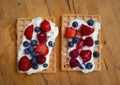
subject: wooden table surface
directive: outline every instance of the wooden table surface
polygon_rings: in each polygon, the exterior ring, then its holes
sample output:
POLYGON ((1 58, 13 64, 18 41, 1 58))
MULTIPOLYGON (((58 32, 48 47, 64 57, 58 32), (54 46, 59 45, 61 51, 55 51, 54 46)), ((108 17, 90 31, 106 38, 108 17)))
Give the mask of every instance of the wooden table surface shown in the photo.
POLYGON ((120 38, 119 40, 120 34, 120 0, 0 0, 0 85, 120 85, 120 38), (102 19, 102 41, 103 45, 102 54, 103 52, 102 61, 102 67, 101 71, 87 74, 84 74, 80 72, 65 72, 61 71, 60 66, 60 33, 56 40, 57 51, 57 72, 53 74, 40 74, 42 73, 34 74, 29 76, 22 74, 17 73, 16 68, 17 49, 16 48, 16 33, 15 35, 16 27, 16 22, 17 18, 24 17, 48 16, 54 16, 56 19, 56 23, 59 27, 61 31, 61 15, 64 14, 72 14, 80 14, 84 15, 89 14, 93 15, 98 14, 96 15, 101 15, 102 19))

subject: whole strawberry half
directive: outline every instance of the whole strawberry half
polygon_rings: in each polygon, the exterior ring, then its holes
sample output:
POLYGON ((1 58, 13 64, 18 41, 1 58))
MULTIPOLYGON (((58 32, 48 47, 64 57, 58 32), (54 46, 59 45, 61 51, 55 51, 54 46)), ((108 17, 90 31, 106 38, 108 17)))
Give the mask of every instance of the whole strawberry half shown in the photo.
POLYGON ((27 56, 23 56, 18 63, 18 66, 19 70, 24 71, 26 71, 30 69, 32 65, 32 64, 28 58, 27 56))
POLYGON ((70 67, 73 68, 79 66, 80 66, 80 64, 78 60, 74 58, 75 59, 71 59, 70 62, 70 67))
POLYGON ((72 59, 73 58, 77 58, 79 54, 77 49, 75 49, 73 50, 69 53, 69 55, 72 59))
POLYGON ((25 37, 29 40, 33 39, 32 38, 33 30, 34 25, 31 25, 27 27, 24 32, 25 37))
POLYGON ((94 31, 94 29, 90 27, 83 24, 82 25, 80 31, 81 35, 85 36, 88 35, 92 34, 94 31))
POLYGON ((72 27, 67 27, 65 33, 65 37, 69 38, 73 38, 74 37, 78 34, 78 30, 72 27))
POLYGON ((87 46, 93 46, 93 42, 94 43, 92 38, 91 37, 87 37, 84 41, 84 44, 87 46))
POLYGON ((48 54, 49 50, 47 45, 45 44, 47 43, 40 43, 35 47, 34 51, 35 49, 35 52, 39 53, 41 55, 46 56, 48 54))
POLYGON ((40 34, 37 34, 37 38, 40 43, 45 42, 47 41, 47 37, 46 33, 42 32, 38 33, 40 34))
POLYGON ((50 23, 46 20, 45 20, 41 23, 40 28, 40 30, 43 32, 47 32, 51 30, 51 28, 50 23))
POLYGON ((84 41, 81 37, 79 40, 79 41, 76 46, 77 46, 77 49, 82 49, 84 46, 84 41))
POLYGON ((43 55, 39 55, 36 57, 37 61, 38 64, 42 64, 46 61, 46 57, 42 56, 43 55))
POLYGON ((83 62, 88 62, 91 58, 92 53, 91 50, 82 50, 80 53, 80 57, 82 58, 83 62))

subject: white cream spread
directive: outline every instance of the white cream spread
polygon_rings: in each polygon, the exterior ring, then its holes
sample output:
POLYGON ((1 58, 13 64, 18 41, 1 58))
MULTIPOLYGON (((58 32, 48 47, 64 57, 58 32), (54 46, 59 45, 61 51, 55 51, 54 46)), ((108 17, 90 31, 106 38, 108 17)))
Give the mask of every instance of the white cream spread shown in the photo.
MULTIPOLYGON (((55 42, 55 40, 59 32, 58 28, 53 22, 49 21, 51 28, 52 29, 48 32, 47 33, 47 42, 46 43, 49 49, 49 53, 46 55, 46 59, 45 63, 47 63, 48 65, 48 67, 46 68, 44 68, 42 64, 40 65, 38 65, 38 69, 35 69, 31 68, 27 71, 21 71, 19 70, 20 73, 25 73, 30 74, 42 71, 46 69, 49 68, 49 64, 50 55, 52 51, 52 48, 54 47, 49 47, 48 45, 48 41, 52 41, 55 42)), ((18 51, 18 55, 17 62, 19 62, 19 60, 20 60, 22 56, 27 55, 27 56, 30 60, 32 57, 32 56, 28 54, 29 55, 25 54, 24 53, 25 46, 24 48, 23 43, 25 41, 31 42, 29 40, 28 41, 24 35, 23 33, 22 40, 22 42, 20 46, 18 51)), ((32 25, 34 25, 35 28, 37 26, 38 28, 44 19, 42 17, 38 17, 33 19, 32 20, 27 26, 25 29, 29 26, 32 25)), ((36 38, 37 34, 37 33, 33 31, 32 40, 37 40, 37 36, 36 38)), ((24 33, 24 31, 22 32, 24 33)))
MULTIPOLYGON (((100 28, 100 23, 95 21, 93 26, 86 25, 88 24, 84 21, 79 19, 75 19, 73 20, 69 23, 69 27, 72 27, 72 23, 75 21, 79 22, 78 23, 78 27, 74 28, 80 30, 81 25, 83 24, 88 26, 94 28, 94 32, 90 35, 89 35, 91 38, 92 36, 93 41, 98 40, 98 32, 100 28)), ((91 62, 93 65, 92 69, 86 69, 84 65, 83 64, 84 69, 80 69, 79 67, 74 67, 73 69, 81 70, 82 72, 87 73, 92 72, 93 71, 95 67, 94 60, 93 55, 89 61, 84 64, 88 64, 86 63, 91 62)), ((92 54, 93 52, 93 48, 95 47, 95 43, 92 47, 86 47, 88 46, 83 47, 82 51, 83 50, 91 50, 92 54)), ((70 58, 69 53, 74 49, 76 49, 76 44, 73 45, 75 46, 68 48, 68 55, 70 61, 71 56, 70 58)), ((78 60, 81 65, 83 63, 82 59, 78 56, 76 59, 78 60)), ((89 36, 85 36, 84 36, 81 38, 85 39, 87 37, 89 36)), ((71 39, 68 40, 71 41, 71 39)), ((82 36, 77 36, 80 37, 82 36)), ((68 63, 69 63, 69 62, 68 61, 68 63)))

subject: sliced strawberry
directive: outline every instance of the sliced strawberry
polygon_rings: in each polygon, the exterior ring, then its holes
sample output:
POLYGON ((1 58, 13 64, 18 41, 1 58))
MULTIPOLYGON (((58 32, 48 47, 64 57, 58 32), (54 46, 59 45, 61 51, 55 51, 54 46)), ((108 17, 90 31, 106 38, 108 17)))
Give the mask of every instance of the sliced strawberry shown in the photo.
POLYGON ((41 31, 46 32, 47 32, 51 30, 51 27, 48 21, 46 20, 45 20, 41 23, 40 27, 41 31))
POLYGON ((73 28, 74 27, 67 27, 65 33, 65 37, 69 38, 73 38, 74 37, 78 34, 78 30, 73 28))
POLYGON ((37 34, 37 38, 40 43, 45 42, 47 41, 47 37, 46 33, 42 32, 38 33, 40 34, 37 34))
POLYGON ((34 25, 31 25, 27 27, 24 32, 25 37, 29 40, 33 39, 32 38, 33 30, 34 25))
POLYGON ((32 64, 28 58, 27 56, 23 56, 20 60, 18 64, 18 66, 19 70, 24 71, 26 71, 30 69, 32 65, 32 64))
POLYGON ((92 34, 94 31, 94 29, 90 27, 83 24, 82 25, 80 30, 81 34, 82 35, 86 35, 84 36, 92 34))
POLYGON ((36 46, 34 50, 35 50, 35 52, 39 53, 41 55, 46 56, 48 54, 49 50, 47 45, 45 44, 47 43, 40 43, 40 44, 36 46))
POLYGON ((88 62, 91 58, 92 53, 91 50, 84 50, 80 52, 80 57, 82 58, 83 62, 88 62))
POLYGON ((93 46, 93 42, 94 43, 92 38, 91 37, 87 37, 84 41, 84 44, 87 46, 93 46))
POLYGON ((84 40, 81 38, 80 37, 79 41, 76 46, 77 46, 77 49, 82 49, 84 46, 84 42, 83 44, 84 40))
POLYGON ((42 64, 46 61, 46 57, 42 56, 43 55, 39 55, 36 57, 37 61, 38 64, 42 64))
POLYGON ((74 58, 75 59, 71 59, 70 62, 70 67, 73 68, 79 66, 80 66, 80 64, 78 60, 74 58))
POLYGON ((68 54, 72 57, 70 58, 77 58, 79 54, 77 49, 75 49, 73 50, 68 54))

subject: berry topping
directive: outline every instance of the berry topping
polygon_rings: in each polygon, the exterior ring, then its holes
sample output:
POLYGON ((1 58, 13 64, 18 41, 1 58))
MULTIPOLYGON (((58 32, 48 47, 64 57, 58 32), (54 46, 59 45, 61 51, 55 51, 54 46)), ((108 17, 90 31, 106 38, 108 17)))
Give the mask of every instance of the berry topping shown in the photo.
POLYGON ((74 37, 78 34, 78 30, 73 28, 74 27, 67 27, 65 33, 65 37, 69 38, 73 38, 74 37))
POLYGON ((68 44, 69 47, 73 47, 74 45, 75 44, 71 41, 69 41, 68 44))
POLYGON ((87 24, 91 26, 94 24, 94 21, 91 19, 87 21, 87 24))
POLYGON ((93 46, 93 42, 94 43, 92 38, 91 37, 87 37, 84 41, 84 45, 89 46, 93 46))
POLYGON ((48 64, 46 63, 44 64, 43 65, 44 68, 48 67, 48 64))
POLYGON ((51 27, 48 21, 46 20, 45 20, 41 23, 40 28, 41 26, 41 31, 43 32, 47 32, 51 30, 51 27))
POLYGON ((96 40, 95 43, 95 45, 98 45, 99 44, 99 40, 96 40))
POLYGON ((92 52, 89 50, 84 50, 80 52, 80 57, 82 58, 83 62, 88 62, 91 58, 92 52))
POLYGON ((40 43, 45 42, 47 41, 47 37, 46 33, 42 32, 38 33, 40 34, 37 34, 37 38, 40 43))
POLYGON ((33 51, 34 52, 31 52, 32 57, 36 57, 37 55, 37 53, 33 51))
POLYGON ((35 27, 34 31, 37 33, 40 32, 40 28, 39 27, 35 27))
POLYGON ((23 44, 24 47, 28 47, 29 46, 29 42, 28 41, 24 41, 23 44))
POLYGON ((32 66, 33 69, 38 69, 38 64, 37 63, 33 63, 32 66))
POLYGON ((81 38, 80 38, 78 43, 77 44, 77 49, 80 49, 84 47, 84 40, 81 38))
POLYGON ((80 69, 84 69, 85 67, 84 63, 83 65, 82 63, 79 67, 80 69))
POLYGON ((47 55, 49 50, 46 44, 47 43, 41 43, 35 47, 35 52, 39 53, 41 55, 46 56, 47 55))
POLYGON ((75 20, 72 24, 73 27, 77 27, 78 26, 78 22, 76 21, 75 20))
POLYGON ((32 65, 32 64, 28 58, 27 56, 23 56, 20 60, 18 64, 18 66, 19 70, 24 71, 26 71, 30 69, 32 65))
POLYGON ((33 30, 34 25, 31 25, 27 27, 24 32, 25 37, 29 40, 33 39, 32 38, 33 30))
POLYGON ((90 70, 93 66, 93 64, 91 63, 87 63, 85 67, 86 67, 86 69, 90 70))
POLYGON ((92 34, 94 31, 94 29, 83 24, 82 24, 80 32, 81 32, 81 35, 86 35, 84 36, 92 34))
POLYGON ((46 61, 46 57, 42 56, 43 55, 39 55, 36 57, 37 61, 38 64, 42 64, 46 61))
POLYGON ((28 49, 24 49, 25 54, 29 54, 30 53, 28 49))
POLYGON ((71 58, 77 58, 79 54, 77 49, 72 50, 69 54, 70 57, 71 55, 71 58))
POLYGON ((33 46, 35 46, 37 44, 37 40, 33 40, 29 43, 33 46))
POLYGON ((52 47, 54 46, 54 42, 53 41, 49 41, 48 44, 51 48, 52 47))
POLYGON ((35 57, 32 57, 31 62, 32 64, 37 62, 35 57))
POLYGON ((74 37, 73 40, 74 43, 78 43, 79 42, 79 38, 78 37, 74 37))
POLYGON ((80 66, 80 64, 78 60, 76 59, 71 59, 70 62, 70 66, 71 68, 75 67, 80 66))
POLYGON ((32 46, 31 46, 28 48, 29 52, 33 52, 34 51, 34 47, 32 46))
POLYGON ((99 52, 95 51, 93 54, 94 58, 98 58, 100 56, 99 52))

